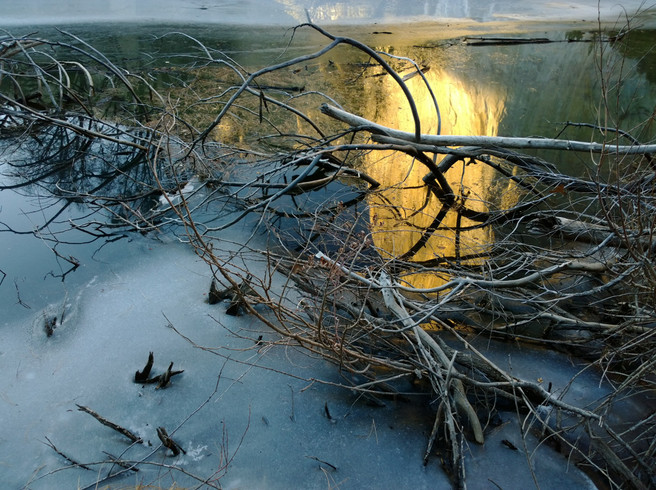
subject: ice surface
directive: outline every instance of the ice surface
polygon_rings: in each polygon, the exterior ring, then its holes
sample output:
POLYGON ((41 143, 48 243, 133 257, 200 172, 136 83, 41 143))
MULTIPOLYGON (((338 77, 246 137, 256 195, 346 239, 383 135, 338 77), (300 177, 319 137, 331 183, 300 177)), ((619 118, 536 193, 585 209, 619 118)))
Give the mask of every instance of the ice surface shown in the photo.
MULTIPOLYGON (((287 346, 255 345, 254 339, 263 334, 265 341, 275 338, 249 316, 227 317, 224 304, 210 305, 205 301, 211 274, 208 268, 185 244, 148 242, 145 238, 131 245, 141 251, 60 300, 17 325, 4 326, 1 359, 4 374, 0 381, 3 427, 0 446, 12 449, 0 455, 0 478, 8 488, 83 488, 108 471, 110 464, 92 465, 93 471, 65 467, 69 464, 44 443, 49 439, 57 448, 82 464, 107 461, 106 452, 132 461, 147 457, 152 464, 109 483, 118 484, 194 485, 194 479, 167 466, 178 466, 205 479, 216 473, 223 488, 326 488, 337 485, 341 488, 449 488, 448 480, 435 459, 423 468, 422 459, 432 414, 415 403, 390 401, 385 408, 372 407, 353 393, 311 381, 315 379, 338 381, 335 368, 287 346), (185 372, 175 377, 166 389, 132 383, 134 372, 143 368, 150 351, 154 352, 153 375, 163 372, 170 362, 185 372), (130 446, 129 440, 76 409, 79 403, 143 437, 146 443, 130 446), (169 450, 160 447, 155 431, 162 425, 188 453, 174 458, 169 450), (65 310, 64 320, 47 339, 41 318, 65 310)), ((504 414, 506 424, 490 432, 485 447, 469 446, 468 481, 473 488, 489 487, 488 479, 505 488, 527 487, 532 482, 516 419, 512 414, 504 414), (504 439, 514 440, 520 451, 511 451, 500 442, 504 439)), ((573 467, 565 474, 566 460, 544 445, 531 457, 542 488, 586 487, 588 480, 573 467)), ((526 444, 534 447, 538 442, 530 435, 526 444)))
MULTIPOLYGON (((238 334, 270 336, 247 317, 225 317, 221 305, 210 306, 204 300, 209 282, 209 269, 183 246, 153 246, 144 257, 105 277, 92 280, 71 301, 70 312, 49 340, 41 330, 40 314, 4 342, 3 363, 12 374, 2 382, 4 432, 2 446, 15 448, 3 456, 0 472, 12 488, 23 486, 34 470, 39 476, 66 463, 42 442, 48 437, 58 448, 83 463, 104 460, 103 450, 121 455, 129 441, 76 409, 76 404, 85 405, 156 444, 155 427, 164 426, 170 432, 209 397, 221 372, 217 395, 173 435, 189 454, 175 459, 163 448, 150 459, 159 462, 182 465, 186 470, 206 477, 220 467, 224 429, 229 439, 228 454, 238 454, 223 482, 226 487, 287 488, 300 482, 307 487, 324 487, 327 476, 319 467, 333 469, 311 457, 326 461, 338 468, 334 479, 349 479, 353 489, 367 482, 419 487, 443 477, 436 467, 421 468, 423 437, 421 425, 389 427, 393 420, 393 407, 384 410, 362 407, 348 394, 265 370, 265 366, 307 377, 335 378, 323 363, 287 349, 257 349, 253 342, 233 336, 210 315, 238 334), (149 351, 155 352, 154 372, 162 372, 171 360, 184 374, 174 377, 170 387, 159 390, 131 382, 134 371, 143 367, 149 351), (392 453, 415 470, 381 477, 378 468, 392 453), (178 330, 198 344, 219 349, 221 355, 236 359, 225 364, 223 357, 196 348, 168 327, 164 314, 178 330), (327 402, 336 421, 327 420, 323 411, 327 402)), ((30 483, 32 489, 95 481, 95 473, 77 469, 58 472, 30 483)), ((181 484, 189 479, 179 474, 160 479, 161 470, 153 467, 149 477, 140 471, 137 481, 181 484)), ((151 448, 138 446, 123 454, 124 459, 146 455, 151 448)))
MULTIPOLYGON (((136 236, 100 247, 100 243, 57 248, 78 258, 81 266, 64 281, 43 271, 64 272, 47 244, 33 236, 6 235, 10 260, 2 265, 20 289, 3 286, 2 304, 6 313, 0 333, 0 365, 5 376, 0 377, 0 402, 3 424, 0 446, 12 450, 0 452, 0 480, 9 488, 84 488, 112 470, 108 454, 130 461, 144 461, 138 473, 129 472, 106 482, 115 485, 144 484, 192 486, 199 483, 192 475, 213 480, 225 488, 449 488, 449 481, 435 456, 425 468, 421 463, 435 408, 426 397, 412 401, 388 401, 385 407, 374 407, 354 393, 315 381, 341 382, 335 368, 290 346, 269 344, 277 337, 249 316, 235 317, 225 315, 226 304, 208 305, 207 296, 212 273, 187 244, 176 242, 172 233, 149 238, 136 236), (172 361, 175 369, 185 370, 164 389, 133 383, 134 372, 143 368, 150 351, 155 355, 153 374, 161 374, 172 361), (129 440, 76 408, 84 405, 142 437, 146 443, 131 445, 129 440), (156 429, 163 426, 187 453, 176 457, 159 445, 156 429), (74 468, 48 444, 92 469, 74 468), (53 334, 47 337, 43 321, 56 317, 53 334), (29 309, 16 303, 18 291, 29 309), (261 334, 265 343, 255 345, 261 334)), ((541 445, 533 433, 522 435, 516 414, 501 412, 501 426, 487 429, 485 446, 467 446, 467 477, 470 488, 489 487, 491 481, 504 488, 532 486, 531 466, 542 488, 590 487, 587 478, 547 445, 541 445), (518 450, 510 450, 503 441, 513 441, 518 450)), ((557 354, 535 356, 531 351, 482 344, 502 367, 512 366, 514 375, 552 382, 555 390, 562 390, 579 369, 557 354)), ((12 226, 29 229, 28 212, 44 201, 4 191, 3 220, 12 226)), ((227 229, 213 249, 228 254, 250 237, 255 216, 227 229)), ((567 396, 600 397, 597 377, 578 377, 567 396)), ((259 256, 253 253, 243 266, 259 278, 265 273, 259 256)), ((248 245, 260 250, 266 246, 257 234, 248 245)))

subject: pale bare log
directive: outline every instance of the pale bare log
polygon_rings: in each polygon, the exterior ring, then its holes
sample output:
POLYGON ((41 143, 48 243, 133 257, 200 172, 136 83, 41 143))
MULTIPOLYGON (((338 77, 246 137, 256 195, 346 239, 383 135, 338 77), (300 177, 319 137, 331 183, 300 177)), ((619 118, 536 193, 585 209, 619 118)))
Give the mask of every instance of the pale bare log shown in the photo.
MULTIPOLYGON (((383 297, 386 305, 405 326, 411 329, 418 343, 418 344, 427 346, 433 356, 435 356, 444 369, 457 374, 452 362, 432 337, 431 337, 413 320, 410 317, 402 302, 399 302, 397 297, 398 293, 392 288, 388 277, 383 277, 380 282, 385 281, 391 286, 383 289, 383 297)), ((480 444, 484 444, 484 437, 482 427, 474 409, 466 398, 464 386, 459 379, 453 379, 453 397, 455 404, 466 417, 473 431, 476 442, 480 444)), ((448 382, 443 388, 442 396, 448 396, 449 391, 448 382)))
POLYGON ((429 135, 423 134, 417 139, 415 134, 386 127, 328 104, 322 104, 321 111, 325 114, 346 123, 355 128, 361 128, 372 133, 388 136, 411 143, 415 143, 439 146, 473 146, 487 148, 500 148, 556 150, 596 153, 631 154, 635 155, 656 153, 656 145, 624 145, 543 138, 476 136, 454 135, 429 135))
POLYGON ((601 273, 607 270, 610 264, 599 262, 576 260, 567 261, 544 268, 521 278, 504 280, 504 279, 493 280, 464 277, 457 277, 442 285, 431 288, 418 288, 396 284, 386 286, 372 279, 366 278, 354 273, 342 265, 334 261, 324 254, 320 252, 315 255, 317 259, 327 261, 338 267, 352 278, 365 283, 370 286, 384 290, 388 288, 411 293, 435 293, 467 285, 471 285, 483 288, 510 288, 528 285, 551 275, 567 270, 575 270, 601 273))

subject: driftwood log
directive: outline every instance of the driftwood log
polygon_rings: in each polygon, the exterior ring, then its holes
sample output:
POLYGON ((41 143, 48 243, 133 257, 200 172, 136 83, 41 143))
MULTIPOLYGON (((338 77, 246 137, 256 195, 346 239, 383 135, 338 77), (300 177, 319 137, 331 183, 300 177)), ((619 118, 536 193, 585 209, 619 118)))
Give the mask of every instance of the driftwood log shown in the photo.
MULTIPOLYGON (((322 104, 321 111, 325 114, 348 124, 353 127, 379 135, 387 136, 410 143, 437 147, 458 146, 470 146, 484 148, 498 148, 536 150, 554 150, 573 151, 591 153, 611 153, 623 155, 640 155, 656 153, 656 144, 646 145, 642 144, 628 145, 609 145, 605 143, 594 143, 578 141, 544 138, 506 137, 450 135, 431 135, 421 134, 417 139, 416 134, 386 127, 328 104, 322 104)), ((374 142, 378 139, 374 137, 374 142)))

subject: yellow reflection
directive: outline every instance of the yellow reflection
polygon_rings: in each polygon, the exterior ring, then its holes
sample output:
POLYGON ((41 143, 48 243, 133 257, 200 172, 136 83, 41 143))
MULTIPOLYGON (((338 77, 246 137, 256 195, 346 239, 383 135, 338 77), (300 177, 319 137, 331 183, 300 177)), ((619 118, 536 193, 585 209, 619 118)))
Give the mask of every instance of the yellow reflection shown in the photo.
MULTIPOLYGON (((370 208, 374 244, 392 257, 400 257, 412 248, 443 206, 436 197, 429 195, 422 179, 429 172, 425 166, 400 152, 381 154, 379 152, 368 157, 365 170, 384 185, 385 189, 371 199, 370 208)), ((440 108, 442 120, 441 134, 482 135, 496 136, 499 122, 504 110, 504 99, 491 89, 476 87, 447 72, 433 68, 425 74, 432 88, 440 108)), ((456 224, 465 229, 476 224, 452 209, 445 216, 438 229, 411 260, 422 261, 443 257, 461 258, 464 265, 482 263, 482 258, 466 259, 469 255, 484 254, 494 235, 489 227, 455 232, 456 224)), ((470 209, 483 212, 487 211, 495 171, 485 164, 465 164, 459 162, 444 174, 459 202, 470 209)), ((369 102, 368 118, 385 126, 413 132, 414 124, 408 104, 402 92, 389 76, 384 79, 369 79, 369 93, 378 100, 369 102)), ((432 100, 421 77, 416 76, 406 82, 414 97, 422 122, 422 134, 436 134, 437 120, 432 100)), ((449 279, 433 273, 406 278, 415 288, 435 287, 449 279)))

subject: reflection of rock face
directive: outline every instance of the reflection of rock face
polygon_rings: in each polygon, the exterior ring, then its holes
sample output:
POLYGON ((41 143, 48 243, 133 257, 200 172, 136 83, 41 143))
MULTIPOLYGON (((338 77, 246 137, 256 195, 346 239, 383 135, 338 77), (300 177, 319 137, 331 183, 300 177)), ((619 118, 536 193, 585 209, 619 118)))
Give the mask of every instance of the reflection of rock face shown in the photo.
POLYGON ((319 0, 301 1, 295 0, 275 0, 284 6, 286 13, 299 22, 306 22, 308 13, 313 22, 333 22, 337 23, 352 22, 372 23, 381 22, 396 22, 400 20, 417 19, 432 21, 443 19, 470 19, 480 22, 487 22, 502 19, 541 20, 548 19, 570 19, 594 21, 598 15, 605 19, 615 19, 624 11, 630 14, 643 8, 640 0, 624 0, 621 6, 617 3, 600 6, 597 0, 578 0, 574 2, 554 2, 544 1, 522 2, 482 0, 466 0, 460 1, 444 0, 402 1, 360 0, 337 1, 319 0))
MULTIPOLYGON (((367 159, 367 172, 387 188, 371 199, 371 218, 374 241, 378 247, 397 257, 405 253, 414 245, 442 208, 442 204, 435 196, 429 195, 422 179, 429 171, 422 164, 401 153, 376 153, 367 159)), ((441 134, 496 135, 499 120, 504 110, 504 100, 490 90, 467 87, 462 80, 438 68, 433 68, 425 74, 439 104, 441 115, 441 134)), ((412 260, 419 261, 429 260, 438 257, 462 257, 482 253, 493 238, 490 229, 480 228, 455 232, 456 227, 466 228, 476 224, 460 215, 452 208, 447 213, 439 228, 412 260)), ((465 164, 458 162, 445 175, 459 203, 464 203, 470 210, 487 211, 494 171, 483 164, 465 164)), ((382 81, 372 80, 368 92, 381 99, 368 105, 373 109, 366 117, 389 127, 410 131, 415 129, 407 101, 389 76, 382 81)), ((421 78, 417 76, 407 82, 415 100, 422 122, 421 133, 436 134, 437 120, 433 102, 421 78)), ((435 286, 435 276, 413 280, 414 285, 420 287, 435 286)))
MULTIPOLYGON (((555 136, 562 127, 562 121, 596 121, 599 115, 600 83, 598 52, 593 43, 553 43, 542 45, 497 46, 477 49, 455 44, 445 49, 395 49, 395 53, 422 60, 422 65, 431 67, 426 76, 437 98, 442 115, 442 134, 525 136, 538 135, 555 136)), ((434 196, 428 201, 422 178, 428 173, 423 165, 401 155, 375 153, 366 160, 367 172, 388 188, 371 201, 371 220, 375 244, 395 258, 404 255, 421 236, 421 229, 430 223, 442 207, 434 196)), ((511 208, 517 201, 517 190, 505 179, 495 178, 495 172, 479 164, 464 165, 460 163, 445 174, 457 197, 466 195, 466 204, 469 209, 485 211, 488 204, 503 209, 511 208)), ((400 90, 389 77, 366 78, 363 98, 356 112, 380 124, 412 132, 414 128, 408 103, 400 90)), ((491 231, 481 229, 464 231, 458 236, 459 248, 453 230, 459 215, 451 210, 442 222, 441 227, 412 260, 418 261, 441 257, 460 257, 485 251, 493 238, 491 231)), ((612 91, 611 123, 633 131, 643 127, 654 107, 648 105, 654 89, 641 74, 623 78, 624 88, 616 99, 612 91)), ((407 82, 414 95, 422 121, 422 133, 436 133, 436 118, 432 103, 418 76, 407 82)), ((569 174, 585 176, 594 166, 588 157, 565 152, 550 152, 541 156, 569 174)), ((622 72, 612 72, 623 66, 617 52, 606 49, 604 73, 613 83, 622 72)), ((599 132, 578 128, 566 131, 562 137, 580 140, 599 140, 599 132)), ((636 132, 644 142, 653 139, 653 125, 636 132)), ((436 286, 434 279, 413 280, 416 286, 436 286)), ((461 227, 472 226, 472 222, 462 218, 461 227)), ((389 52, 389 46, 377 48, 389 52)), ((568 33, 565 37, 574 37, 576 33, 568 33)))
POLYGON ((337 22, 354 21, 367 22, 392 19, 396 20, 410 17, 432 19, 456 18, 461 19, 474 19, 482 21, 491 20, 498 9, 493 2, 486 1, 476 2, 455 2, 451 0, 436 0, 420 2, 385 2, 378 0, 343 1, 339 2, 320 0, 306 2, 302 5, 292 0, 277 0, 287 7, 287 13, 300 22, 307 20, 306 11, 314 22, 337 22))

